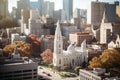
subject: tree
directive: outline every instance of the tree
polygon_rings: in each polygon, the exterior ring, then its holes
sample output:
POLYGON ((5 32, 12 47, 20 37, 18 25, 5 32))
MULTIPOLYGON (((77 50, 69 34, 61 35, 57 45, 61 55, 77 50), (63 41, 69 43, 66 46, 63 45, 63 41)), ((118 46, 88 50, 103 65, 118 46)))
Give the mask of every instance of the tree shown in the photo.
POLYGON ((76 66, 74 70, 78 75, 79 73, 79 69, 80 71, 81 66, 77 66, 77 68, 76 66))
POLYGON ((52 63, 53 58, 53 54, 51 50, 49 49, 44 50, 46 51, 42 51, 44 52, 40 54, 42 58, 43 62, 48 63, 52 63))
POLYGON ((34 52, 40 52, 40 45, 41 41, 40 38, 39 38, 35 35, 34 34, 30 34, 27 39, 27 42, 30 43, 34 52))
POLYGON ((24 57, 25 56, 29 57, 33 55, 33 51, 30 44, 22 41, 17 41, 13 42, 13 43, 8 45, 3 48, 3 52, 5 56, 9 56, 8 55, 13 53, 15 47, 17 46, 18 47, 18 51, 20 54, 20 56, 24 57))
POLYGON ((118 50, 114 49, 108 49, 104 51, 103 51, 102 55, 101 55, 97 58, 98 57, 94 57, 89 63, 90 64, 89 67, 92 68, 98 67, 107 68, 119 67, 120 65, 119 61, 120 63, 120 52, 118 50))
POLYGON ((18 25, 17 20, 10 18, 2 18, 0 21, 0 28, 8 28, 17 27, 18 25))

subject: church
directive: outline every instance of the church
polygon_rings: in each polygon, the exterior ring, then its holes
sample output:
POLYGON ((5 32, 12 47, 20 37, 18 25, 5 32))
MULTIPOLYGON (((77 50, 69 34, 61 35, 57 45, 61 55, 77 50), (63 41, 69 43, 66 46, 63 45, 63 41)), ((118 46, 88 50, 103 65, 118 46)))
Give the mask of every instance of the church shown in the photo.
POLYGON ((80 65, 84 62, 86 62, 87 64, 88 58, 88 52, 86 48, 86 40, 83 41, 81 45, 81 47, 75 47, 75 45, 71 43, 68 47, 67 50, 63 50, 63 41, 61 31, 59 22, 58 21, 55 33, 54 44, 53 60, 53 65, 56 66, 60 67, 67 66, 75 67, 80 65))

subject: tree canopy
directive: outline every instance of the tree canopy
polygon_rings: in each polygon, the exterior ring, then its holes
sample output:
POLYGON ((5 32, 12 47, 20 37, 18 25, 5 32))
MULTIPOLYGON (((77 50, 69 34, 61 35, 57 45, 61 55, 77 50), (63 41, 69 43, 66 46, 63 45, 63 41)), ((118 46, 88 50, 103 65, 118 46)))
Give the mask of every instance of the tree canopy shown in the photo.
POLYGON ((95 57, 88 63, 90 64, 89 67, 92 68, 98 67, 107 68, 119 67, 120 65, 120 52, 118 50, 114 49, 108 49, 104 51, 103 51, 102 55, 98 56, 100 57, 95 57))
POLYGON ((49 49, 44 50, 46 51, 42 51, 44 52, 40 54, 43 60, 43 62, 48 63, 52 63, 53 59, 53 52, 49 49))
POLYGON ((12 54, 14 50, 14 49, 17 45, 18 48, 18 52, 20 53, 20 56, 24 57, 25 56, 30 57, 33 53, 33 51, 30 44, 22 41, 17 41, 13 42, 13 43, 8 45, 3 48, 3 52, 5 56, 9 54, 12 54))
POLYGON ((30 43, 34 52, 40 52, 40 45, 41 41, 40 38, 39 38, 35 35, 34 34, 30 34, 27 39, 27 42, 30 43))

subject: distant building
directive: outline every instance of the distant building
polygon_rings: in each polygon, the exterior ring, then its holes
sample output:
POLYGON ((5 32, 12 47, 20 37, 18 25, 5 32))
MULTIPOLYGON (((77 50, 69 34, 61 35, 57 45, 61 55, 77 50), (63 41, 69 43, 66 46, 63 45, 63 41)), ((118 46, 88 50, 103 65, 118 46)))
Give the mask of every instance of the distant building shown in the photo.
POLYGON ((37 73, 37 65, 38 67, 37 63, 33 62, 31 59, 25 60, 21 58, 19 52, 18 54, 17 46, 14 50, 14 53, 12 54, 10 59, 8 58, 0 58, 1 59, 0 62, 0 79, 3 80, 8 80, 6 79, 11 80, 38 80, 37 73))
POLYGON ((66 19, 66 20, 70 20, 72 18, 73 14, 73 0, 63 0, 63 10, 65 11, 66 19))
POLYGON ((77 18, 72 18, 71 21, 71 23, 75 25, 75 27, 76 25, 78 30, 79 28, 81 32, 81 27, 82 21, 80 17, 75 17, 77 18))
POLYGON ((11 34, 11 43, 13 43, 15 41, 24 41, 25 43, 26 39, 26 36, 20 36, 19 34, 15 33, 16 34, 11 34))
POLYGON ((54 46, 53 61, 53 65, 56 66, 61 67, 61 70, 63 66, 67 66, 74 67, 81 65, 84 61, 85 62, 87 63, 88 59, 87 61, 88 57, 87 59, 88 56, 88 53, 86 49, 86 40, 83 41, 81 45, 81 47, 75 47, 74 44, 70 44, 67 49, 68 50, 63 50, 63 41, 61 31, 59 22, 58 21, 57 26, 55 33, 54 46))
POLYGON ((38 1, 30 1, 30 8, 32 9, 36 9, 34 10, 38 9, 38 11, 40 7, 38 1))
POLYGON ((62 32, 63 36, 67 38, 68 40, 69 38, 69 34, 72 33, 79 32, 80 30, 76 27, 78 26, 63 26, 62 28, 62 32))
POLYGON ((6 29, 8 38, 11 38, 11 34, 15 33, 19 33, 20 35, 21 31, 21 27, 15 27, 13 28, 8 28, 6 29))
POLYGON ((81 18, 81 22, 83 23, 87 23, 87 10, 85 9, 80 9, 76 8, 73 13, 73 18, 81 18))
POLYGON ((42 37, 41 44, 41 51, 46 51, 44 50, 49 49, 53 51, 54 49, 53 45, 54 47, 54 36, 52 35, 47 35, 44 37, 42 37))
POLYGON ((0 0, 0 15, 4 17, 8 16, 8 12, 9 14, 8 9, 8 0, 0 0))
POLYGON ((45 16, 48 15, 53 17, 54 13, 54 2, 52 2, 46 1, 44 4, 44 9, 43 7, 44 11, 44 14, 45 16))
POLYGON ((77 33, 73 33, 69 34, 69 40, 71 43, 75 43, 77 45, 75 46, 80 46, 83 41, 86 40, 88 42, 92 40, 93 37, 94 36, 89 33, 83 32, 75 32, 77 33))
POLYGON ((23 34, 27 33, 25 31, 26 27, 28 30, 28 23, 30 16, 30 10, 28 9, 22 9, 21 12, 21 33, 25 33, 23 34))
POLYGON ((104 11, 106 11, 107 22, 109 22, 114 23, 116 20, 116 5, 114 4, 110 4, 105 2, 93 1, 91 3, 91 8, 92 9, 88 10, 88 23, 93 24, 91 25, 99 26, 101 24, 102 18, 104 11))
POLYGON ((120 38, 118 34, 116 40, 111 40, 108 44, 108 49, 115 48, 120 48, 120 38))
POLYGON ((45 4, 44 6, 44 0, 38 0, 39 8, 40 17, 41 16, 45 15, 44 14, 44 8, 45 4))
POLYGON ((29 0, 20 0, 18 1, 17 2, 17 8, 16 15, 17 19, 21 19, 21 10, 24 9, 30 9, 30 4, 29 0))
POLYGON ((34 34, 38 36, 39 38, 42 34, 43 36, 43 29, 42 31, 41 21, 40 17, 39 12, 38 10, 30 10, 30 14, 29 23, 29 28, 28 26, 29 30, 29 34, 34 34))

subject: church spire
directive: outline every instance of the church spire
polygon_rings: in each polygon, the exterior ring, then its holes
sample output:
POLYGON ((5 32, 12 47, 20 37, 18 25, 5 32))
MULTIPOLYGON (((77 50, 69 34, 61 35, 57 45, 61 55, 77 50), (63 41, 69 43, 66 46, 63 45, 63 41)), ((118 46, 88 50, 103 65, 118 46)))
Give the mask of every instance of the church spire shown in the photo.
POLYGON ((60 25, 59 21, 58 20, 56 29, 55 33, 54 46, 54 53, 57 54, 61 54, 63 49, 63 41, 61 32, 60 25))
POLYGON ((106 13, 106 9, 103 14, 102 23, 103 23, 107 22, 106 13))

